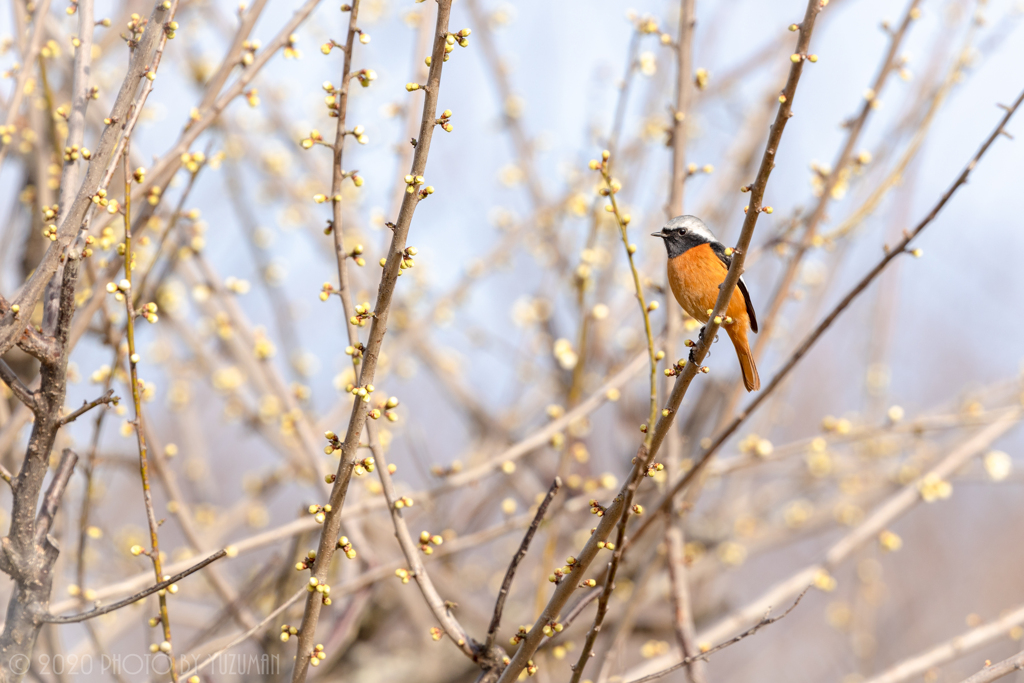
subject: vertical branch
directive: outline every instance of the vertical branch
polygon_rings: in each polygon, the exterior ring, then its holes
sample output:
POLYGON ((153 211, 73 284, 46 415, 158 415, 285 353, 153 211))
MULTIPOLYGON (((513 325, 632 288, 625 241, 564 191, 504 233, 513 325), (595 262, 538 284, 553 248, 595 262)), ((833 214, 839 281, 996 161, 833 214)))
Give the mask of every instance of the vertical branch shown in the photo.
MULTIPOLYGON (((695 0, 680 0, 679 35, 675 45, 677 64, 676 105, 673 113, 671 182, 667 218, 671 219, 684 213, 684 198, 686 170, 687 117, 689 113, 693 88, 692 73, 692 58, 695 17, 695 0)), ((683 530, 676 526, 674 517, 670 515, 665 531, 668 548, 668 567, 673 608, 673 623, 677 641, 685 658, 692 658, 699 654, 695 641, 695 631, 687 573, 683 550, 683 530)), ((666 442, 669 481, 680 476, 681 436, 678 427, 669 430, 666 442)), ((667 347, 674 355, 681 318, 680 309, 670 303, 667 307, 667 347)), ((702 660, 693 659, 687 666, 687 673, 691 683, 704 683, 706 663, 702 660)), ((666 378, 666 390, 671 378, 666 378)))
MULTIPOLYGON (((426 189, 417 191, 417 180, 422 182, 436 120, 437 104, 452 0, 439 0, 428 82, 415 88, 425 90, 423 110, 417 142, 409 175, 414 181, 407 185, 401 208, 393 229, 393 235, 380 283, 369 335, 355 393, 362 389, 365 397, 369 398, 386 329, 392 299, 403 261, 407 258, 406 242, 417 203, 427 196, 426 189)), ((344 441, 341 445, 341 457, 329 499, 330 511, 325 514, 311 579, 321 582, 326 578, 328 567, 336 549, 341 525, 341 515, 355 463, 356 454, 369 410, 369 400, 354 400, 344 441)), ((323 604, 322 595, 314 591, 308 596, 298 639, 296 658, 292 676, 293 683, 299 683, 305 679, 312 653, 316 627, 323 604)))
MULTIPOLYGON (((347 176, 342 167, 344 146, 346 137, 349 133, 346 129, 347 107, 351 82, 351 66, 354 40, 357 33, 357 19, 359 7, 359 0, 353 0, 349 14, 349 23, 346 42, 343 48, 344 57, 342 75, 337 95, 337 124, 333 152, 331 195, 332 209, 332 231, 339 281, 339 294, 343 305, 344 323, 349 343, 354 349, 358 349, 359 341, 356 327, 352 322, 353 310, 347 265, 348 254, 344 251, 344 238, 341 200, 342 182, 347 176)), ((351 354, 354 366, 358 361, 358 356, 355 352, 351 354)))
MULTIPOLYGON (((155 515, 149 478, 149 467, 146 440, 142 423, 141 400, 137 368, 140 358, 136 351, 135 328, 136 313, 131 292, 132 274, 134 267, 132 248, 131 217, 131 186, 132 178, 129 168, 130 139, 126 137, 124 143, 123 163, 124 167, 124 232, 124 266, 125 282, 121 283, 122 294, 125 302, 127 319, 126 326, 130 382, 134 409, 134 424, 139 455, 139 468, 150 536, 150 548, 146 552, 152 560, 156 583, 163 581, 162 561, 160 555, 158 530, 159 526, 155 515)), ((172 637, 165 591, 158 594, 160 619, 164 640, 159 646, 169 659, 172 679, 177 683, 178 673, 172 646, 172 637)))

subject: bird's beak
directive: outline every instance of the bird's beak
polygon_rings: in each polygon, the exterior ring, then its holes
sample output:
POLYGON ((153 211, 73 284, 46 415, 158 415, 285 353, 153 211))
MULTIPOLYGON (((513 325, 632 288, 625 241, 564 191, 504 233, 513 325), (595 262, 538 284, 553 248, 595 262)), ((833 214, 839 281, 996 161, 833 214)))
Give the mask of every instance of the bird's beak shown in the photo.
POLYGON ((666 238, 665 234, 659 231, 659 232, 652 233, 651 236, 659 237, 662 238, 666 238))

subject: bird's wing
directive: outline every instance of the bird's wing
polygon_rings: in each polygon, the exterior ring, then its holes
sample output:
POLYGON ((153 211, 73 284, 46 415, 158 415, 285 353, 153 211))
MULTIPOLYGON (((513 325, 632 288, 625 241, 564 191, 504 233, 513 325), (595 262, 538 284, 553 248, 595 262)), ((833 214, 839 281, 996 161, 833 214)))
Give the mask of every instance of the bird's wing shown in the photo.
MULTIPOLYGON (((753 332, 758 333, 758 326, 754 309, 750 296, 742 276, 738 280, 738 286, 743 296, 747 313, 750 320, 750 325, 753 332)), ((719 242, 711 242, 712 249, 728 270, 731 266, 733 257, 726 255, 724 246, 719 242)))

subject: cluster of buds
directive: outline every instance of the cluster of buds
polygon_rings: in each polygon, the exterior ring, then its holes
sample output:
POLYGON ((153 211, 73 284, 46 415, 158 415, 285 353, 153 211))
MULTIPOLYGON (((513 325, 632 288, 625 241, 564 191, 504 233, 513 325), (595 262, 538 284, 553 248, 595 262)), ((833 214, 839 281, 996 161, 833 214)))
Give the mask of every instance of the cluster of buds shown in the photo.
POLYGON ((258 40, 247 40, 243 42, 242 53, 240 60, 241 64, 245 67, 251 66, 255 60, 255 54, 261 46, 261 42, 258 40))
POLYGON ((303 571, 311 568, 315 562, 316 556, 316 551, 311 549, 301 561, 296 563, 295 567, 296 571, 303 571))
POLYGON ((321 301, 327 301, 331 294, 337 293, 331 283, 325 282, 322 287, 319 297, 321 301))
POLYGON ((444 634, 442 629, 436 626, 432 626, 429 630, 432 640, 436 641, 440 641, 444 634))
MULTIPOLYGON (((310 133, 308 137, 301 140, 299 145, 304 149, 310 149, 316 144, 322 144, 326 146, 330 146, 324 140, 322 134, 317 129, 313 129, 310 133)), ((328 82, 324 84, 324 88, 326 89, 330 88, 329 92, 333 91, 333 85, 328 82)))
MULTIPOLYGON (((769 206, 764 206, 759 209, 759 211, 768 214, 773 214, 773 207, 769 206)), ((743 207, 744 214, 748 213, 749 205, 743 207)))
POLYGON ((549 575, 548 580, 553 583, 558 584, 562 581, 563 577, 570 574, 578 563, 578 561, 575 557, 571 556, 566 559, 566 564, 559 568, 557 568, 549 575))
POLYGON ((148 19, 141 16, 137 13, 132 13, 129 20, 126 25, 132 37, 127 37, 122 34, 122 38, 126 39, 131 47, 135 47, 135 42, 139 40, 148 23, 148 19))
POLYGON ((201 151, 191 152, 192 153, 187 152, 182 154, 180 159, 182 164, 189 172, 193 174, 197 173, 206 160, 205 154, 201 151))
POLYGON ((326 654, 324 651, 324 646, 321 644, 317 644, 314 649, 310 654, 310 666, 318 666, 321 661, 326 659, 326 654))
POLYGON ((298 634, 298 630, 296 627, 287 625, 282 623, 281 628, 280 640, 283 642, 288 642, 291 636, 298 634))
POLYGON ((714 166, 710 164, 706 164, 700 167, 696 163, 691 163, 687 165, 686 176, 689 177, 702 173, 710 175, 714 170, 714 166))
POLYGON ((811 54, 795 53, 791 55, 791 61, 794 63, 798 63, 806 60, 814 63, 818 61, 818 56, 815 54, 811 54))
POLYGON ((596 499, 590 499, 589 504, 591 509, 591 513, 600 517, 604 515, 606 508, 599 503, 596 499))
POLYGON ((356 476, 361 476, 365 474, 375 472, 375 460, 371 455, 355 463, 353 470, 356 476))
POLYGON ((450 466, 446 467, 439 465, 433 465, 431 468, 431 473, 437 477, 447 477, 462 471, 463 467, 463 463, 458 460, 454 460, 450 466))
POLYGON ((310 577, 310 578, 307 584, 307 591, 311 593, 315 592, 320 594, 325 605, 331 605, 330 597, 329 597, 331 589, 329 585, 321 582, 315 577, 310 577))
POLYGON ((341 536, 337 543, 337 548, 343 552, 348 559, 355 559, 357 553, 347 536, 341 536))
POLYGON ((147 193, 147 202, 152 206, 156 206, 160 201, 162 193, 162 188, 159 186, 153 186, 147 193))
MULTIPOLYGON (((412 194, 417 191, 417 187, 424 183, 424 179, 422 175, 407 175, 404 179, 407 186, 406 191, 407 194, 412 194)), ((434 193, 435 189, 430 185, 426 185, 418 190, 418 196, 421 200, 434 193)))
MULTIPOLYGON (((12 139, 12 135, 16 132, 17 128, 13 125, 0 125, 0 143, 5 144, 5 145, 10 143, 12 139)), ((13 69, 0 75, 4 78, 11 78, 17 71, 13 69)))
POLYGON ((365 351, 365 346, 361 341, 354 346, 346 346, 345 351, 346 355, 352 356, 356 363, 361 358, 365 351))
POLYGON ((363 69, 354 73, 354 77, 357 78, 362 87, 368 87, 372 81, 376 80, 377 76, 376 72, 372 69, 363 69))
POLYGON ((84 150, 77 145, 72 145, 64 148, 64 161, 77 161, 81 155, 82 156, 87 159, 91 156, 91 152, 88 157, 84 155, 89 152, 88 150, 84 150))
POLYGON ((140 310, 139 314, 146 319, 149 323, 154 324, 158 321, 158 317, 157 313, 158 307, 155 302, 151 302, 144 305, 140 310))
POLYGON ((605 549, 613 551, 615 550, 615 543, 608 541, 600 541, 596 544, 599 549, 605 549))
POLYGON ((93 253, 93 249, 90 247, 96 242, 95 238, 91 235, 87 235, 85 238, 85 242, 86 246, 82 252, 83 257, 90 257, 93 253))
POLYGON ((324 449, 324 453, 327 455, 331 455, 336 451, 342 451, 342 443, 339 437, 332 431, 329 430, 325 432, 325 437, 329 443, 324 449))
POLYGON ((665 467, 663 463, 652 463, 646 467, 645 476, 650 477, 654 477, 657 472, 664 471, 665 467))
POLYGON ((525 670, 528 676, 532 677, 536 674, 538 670, 538 666, 534 662, 532 659, 527 661, 525 670))
POLYGON ((366 326, 367 321, 375 315, 368 301, 355 306, 355 315, 351 316, 349 320, 350 324, 360 327, 366 326))
POLYGON ((421 551, 427 555, 431 555, 433 552, 433 546, 438 546, 442 544, 443 540, 442 536, 435 534, 431 534, 427 531, 422 531, 419 537, 421 551))
MULTIPOLYGON (((178 588, 177 584, 172 583, 165 588, 158 591, 158 595, 161 597, 165 597, 167 593, 174 594, 178 593, 178 588)), ((172 577, 169 575, 163 575, 160 581, 167 581, 172 577)))
POLYGON ((258 89, 254 87, 247 90, 243 92, 244 97, 251 108, 255 108, 259 106, 260 100, 258 94, 258 89))
POLYGON ((346 134, 351 135, 355 138, 358 143, 364 145, 368 143, 369 139, 365 132, 363 125, 357 125, 351 130, 346 132, 346 134))
POLYGON ((104 188, 100 188, 91 198, 93 203, 101 206, 108 207, 111 200, 107 200, 107 193, 104 188))
POLYGON ((286 59, 297 59, 301 58, 301 52, 297 49, 298 35, 293 33, 289 35, 288 39, 283 48, 283 54, 286 59))
POLYGON ((42 206, 42 214, 43 220, 47 220, 47 221, 56 219, 59 213, 59 204, 54 204, 51 206, 42 206))
POLYGON ((448 33, 445 38, 444 61, 448 61, 450 53, 453 51, 456 43, 463 48, 468 47, 469 43, 468 38, 471 34, 471 30, 467 27, 455 33, 448 33))
POLYGON ((587 166, 592 170, 604 172, 608 170, 608 166, 610 158, 610 150, 602 150, 601 160, 592 159, 587 166))
POLYGON ((405 568, 400 568, 395 570, 395 575, 400 579, 403 584, 408 584, 411 579, 416 575, 405 568))
POLYGON ((313 504, 308 507, 308 513, 315 515, 316 521, 321 524, 325 521, 327 513, 331 512, 332 507, 330 504, 322 505, 313 504))
POLYGON ((42 231, 42 236, 52 241, 56 241, 57 237, 57 228, 56 224, 48 224, 42 231))
MULTIPOLYGON (((398 406, 399 400, 393 396, 388 398, 385 402, 380 403, 374 408, 369 411, 368 416, 372 419, 379 419, 382 415, 391 422, 396 422, 399 418, 397 414, 392 410, 398 406)), ((389 469, 392 467, 389 464, 389 469)))
POLYGON ((453 129, 453 126, 450 121, 453 113, 450 109, 445 109, 442 113, 440 117, 435 120, 435 124, 441 126, 443 130, 450 133, 453 129))
MULTIPOLYGON (((670 377, 680 375, 687 363, 687 359, 679 359, 673 366, 664 370, 665 376, 670 377)), ((693 344, 692 340, 687 340, 687 346, 692 346, 693 344)))
POLYGON ((125 294, 129 292, 131 288, 131 283, 126 279, 122 279, 120 282, 116 283, 111 282, 106 285, 106 291, 114 296, 117 301, 124 301, 125 297, 125 294))
MULTIPOLYGON (((414 500, 407 496, 402 496, 396 500, 394 504, 394 508, 400 510, 406 508, 412 507, 414 504, 414 500)), ((389 472, 391 471, 391 467, 389 464, 389 472)))
POLYGON ((177 29, 179 28, 179 24, 175 21, 164 23, 163 28, 165 34, 168 39, 172 39, 175 38, 177 29))
POLYGON ((143 183, 145 178, 146 170, 144 167, 138 167, 133 173, 133 178, 136 183, 139 184, 143 183))
POLYGON ((362 255, 364 251, 364 248, 362 244, 356 244, 348 255, 348 257, 353 259, 357 266, 364 267, 366 262, 362 255))
POLYGON ((519 644, 523 640, 525 640, 529 632, 530 627, 527 625, 520 625, 518 628, 517 633, 513 635, 510 639, 510 644, 514 646, 519 644))
POLYGON ((359 386, 349 383, 346 387, 346 391, 356 396, 365 402, 369 402, 371 394, 375 389, 374 385, 370 384, 359 386))
POLYGON ((543 634, 548 637, 552 637, 556 633, 562 632, 564 625, 559 622, 551 621, 544 625, 542 629, 543 634))

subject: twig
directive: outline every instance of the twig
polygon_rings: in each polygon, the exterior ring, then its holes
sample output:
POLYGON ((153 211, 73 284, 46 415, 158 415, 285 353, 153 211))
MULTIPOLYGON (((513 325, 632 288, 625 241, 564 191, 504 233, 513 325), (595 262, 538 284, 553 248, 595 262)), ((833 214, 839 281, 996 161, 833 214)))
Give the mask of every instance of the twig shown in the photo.
POLYGON ((505 601, 509 592, 518 566, 527 553, 530 544, 546 513, 547 509, 561 486, 561 480, 556 477, 543 500, 538 508, 533 520, 507 570, 500 588, 489 627, 485 643, 485 651, 489 651, 494 644, 500 624, 505 601))
POLYGON ((225 550, 221 549, 200 562, 129 597, 109 605, 78 614, 65 616, 45 615, 41 618, 44 622, 62 624, 77 623, 109 613, 140 600, 166 588, 186 577, 200 570, 227 555, 225 550))
POLYGON ((62 418, 59 423, 62 426, 74 421, 90 410, 100 405, 112 403, 116 405, 121 398, 113 395, 114 393, 112 389, 108 389, 103 395, 91 401, 84 402, 82 406, 71 413, 62 418))
MULTIPOLYGON (((1021 605, 993 622, 973 628, 934 646, 923 652, 896 663, 864 683, 899 683, 918 678, 932 668, 949 662, 965 654, 1005 636, 1013 627, 1024 624, 1024 605, 1021 605)), ((969 683, 978 683, 972 676, 969 683)), ((978 681, 996 680, 982 678, 978 681)), ((1000 662, 996 667, 1007 662, 1000 662)), ((1006 661, 1012 662, 1014 658, 1006 661)), ((975 675, 981 675, 984 671, 975 675)))
MULTIPOLYGON (((122 293, 125 303, 127 319, 126 323, 130 384, 134 408, 134 429, 136 434, 139 458, 139 469, 147 518, 149 526, 150 546, 148 554, 152 561, 155 577, 158 582, 163 578, 162 562, 159 545, 159 525, 155 514, 150 486, 148 455, 141 411, 141 391, 139 385, 137 367, 141 357, 136 353, 135 330, 136 312, 133 305, 131 288, 134 263, 132 255, 131 206, 131 188, 132 178, 129 168, 129 152, 130 138, 126 135, 124 142, 124 243, 125 247, 124 262, 124 274, 128 285, 122 293)), ((158 596, 160 618, 164 639, 160 649, 169 659, 172 680, 176 683, 179 679, 177 665, 172 648, 172 638, 166 594, 161 592, 158 596)))
POLYGON ((700 660, 705 660, 712 655, 755 634, 764 627, 772 624, 786 617, 797 607, 809 588, 805 588, 797 597, 793 604, 780 616, 769 618, 767 613, 757 624, 746 631, 709 649, 701 654, 691 657, 686 657, 680 662, 668 668, 653 674, 632 680, 628 683, 645 683, 656 680, 693 662, 700 660))
POLYGON ((51 529, 58 507, 78 459, 77 453, 67 448, 63 450, 61 459, 51 481, 36 519, 35 537, 37 544, 42 544, 51 529))
POLYGON ((1010 674, 1024 669, 1024 651, 1015 655, 998 663, 989 665, 977 673, 964 680, 962 683, 989 683, 1010 674))
POLYGON ((0 358, 0 378, 10 389, 16 398, 29 408, 34 408, 36 404, 36 400, 33 392, 27 388, 14 371, 7 363, 0 358))

